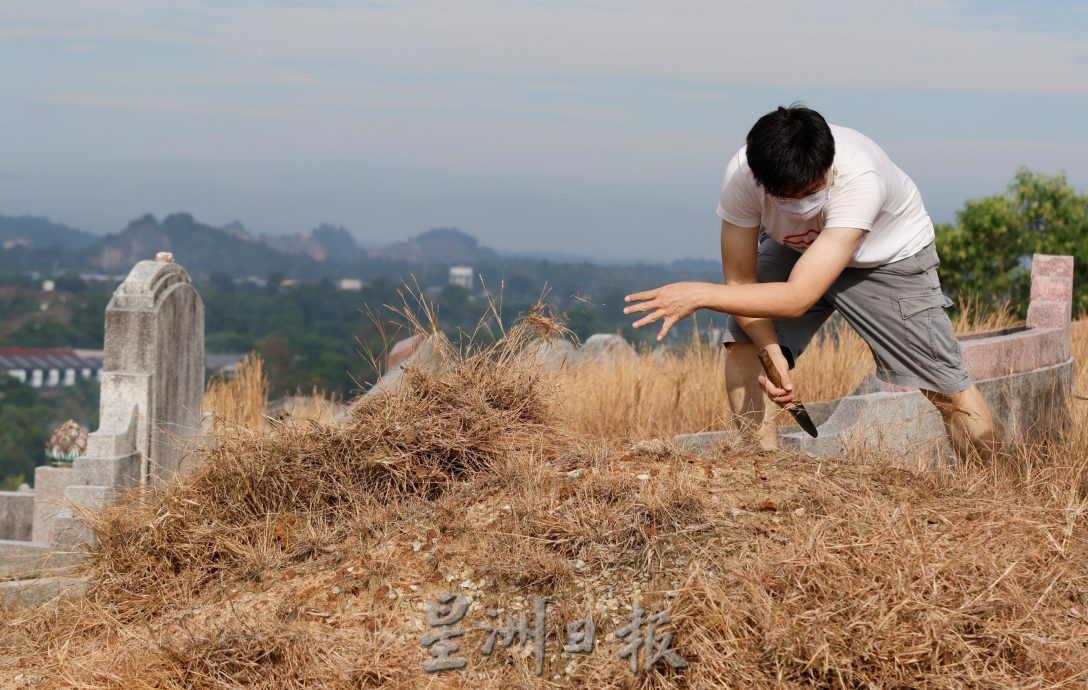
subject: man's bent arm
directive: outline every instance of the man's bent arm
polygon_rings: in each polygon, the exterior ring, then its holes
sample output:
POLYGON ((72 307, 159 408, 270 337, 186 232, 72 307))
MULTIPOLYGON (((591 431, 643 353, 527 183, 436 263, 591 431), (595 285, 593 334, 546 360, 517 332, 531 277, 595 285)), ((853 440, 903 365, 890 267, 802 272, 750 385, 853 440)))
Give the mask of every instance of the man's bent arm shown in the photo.
POLYGON ((700 308, 708 308, 738 316, 756 318, 795 318, 805 313, 827 291, 849 262, 866 231, 858 228, 829 228, 824 230, 813 244, 798 260, 786 282, 727 285, 703 283, 674 283, 652 290, 629 295, 624 300, 637 303, 624 308, 624 313, 652 312, 633 324, 635 328, 660 320, 664 320, 658 339, 662 339, 676 322, 700 308))
POLYGON ((822 231, 816 241, 804 252, 795 265, 787 282, 743 284, 721 286, 709 285, 699 306, 731 314, 737 317, 760 318, 795 318, 802 315, 823 296, 849 262, 866 231, 854 228, 830 228, 822 231))
MULTIPOLYGON (((721 226, 721 251, 724 281, 725 285, 737 285, 754 284, 758 282, 756 269, 759 231, 759 227, 743 228, 723 220, 721 226)), ((772 320, 765 318, 755 318, 743 316, 735 316, 737 322, 755 345, 761 349, 777 345, 777 337, 772 320)))

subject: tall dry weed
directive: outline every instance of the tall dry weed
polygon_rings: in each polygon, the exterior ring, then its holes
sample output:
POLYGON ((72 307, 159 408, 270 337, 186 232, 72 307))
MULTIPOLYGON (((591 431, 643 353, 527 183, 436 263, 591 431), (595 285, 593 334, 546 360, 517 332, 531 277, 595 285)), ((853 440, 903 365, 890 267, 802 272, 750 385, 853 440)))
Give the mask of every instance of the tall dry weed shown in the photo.
POLYGON ((598 437, 624 439, 650 437, 673 434, 675 429, 696 431, 721 429, 726 400, 720 382, 713 373, 722 371, 724 360, 721 346, 698 339, 697 334, 691 344, 683 350, 660 350, 637 353, 621 351, 612 356, 562 371, 557 376, 563 393, 560 414, 577 430, 598 437))
POLYGON ((219 429, 232 425, 254 430, 263 428, 267 412, 269 386, 266 374, 263 369, 263 362, 259 355, 249 354, 243 360, 232 376, 212 378, 205 392, 203 406, 204 411, 212 413, 215 427, 219 429))

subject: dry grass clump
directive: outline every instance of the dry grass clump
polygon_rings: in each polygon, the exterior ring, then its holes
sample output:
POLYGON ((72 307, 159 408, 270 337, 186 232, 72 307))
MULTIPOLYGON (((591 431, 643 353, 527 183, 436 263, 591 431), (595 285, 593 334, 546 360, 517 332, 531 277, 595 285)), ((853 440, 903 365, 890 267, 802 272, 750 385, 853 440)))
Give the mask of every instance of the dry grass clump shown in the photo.
POLYGON ((959 299, 957 307, 958 311, 952 321, 953 328, 957 335, 964 335, 976 333, 982 333, 1010 328, 1022 324, 1014 315, 1012 304, 1008 302, 994 306, 983 303, 980 296, 959 299))
POLYGON ((166 602, 160 615, 151 615, 127 625, 116 619, 112 608, 89 599, 62 602, 55 606, 19 612, 0 628, 0 686, 22 688, 53 688, 96 687, 232 690, 236 688, 381 688, 403 686, 413 671, 413 652, 403 644, 391 644, 393 619, 381 605, 371 605, 368 612, 342 611, 335 620, 304 592, 313 585, 299 586, 293 579, 298 574, 289 570, 281 582, 270 582, 261 593, 241 592, 241 587, 222 588, 196 605, 189 600, 166 602), (272 605, 278 600, 293 603, 282 616, 272 605))
POLYGON ((559 588, 569 585, 575 572, 639 571, 655 559, 664 539, 674 538, 705 519, 706 500, 699 479, 705 480, 704 470, 672 465, 673 456, 649 456, 638 453, 616 456, 600 449, 595 458, 590 448, 585 449, 586 463, 578 469, 541 476, 524 475, 518 490, 503 494, 504 508, 488 524, 481 538, 487 552, 517 555, 482 564, 480 570, 490 578, 520 586, 549 585, 559 588))
MULTIPOLYGON (((611 567, 634 564, 643 560, 652 535, 673 533, 697 523, 705 508, 705 500, 688 470, 670 468, 668 481, 650 481, 638 478, 636 474, 613 467, 610 471, 588 476, 585 480, 570 487, 567 500, 550 512, 547 522, 534 521, 538 514, 523 509, 524 514, 511 517, 520 524, 513 528, 514 533, 544 541, 550 549, 567 558, 581 560, 592 566, 611 567)), ((659 472, 650 470, 644 476, 652 476, 659 472)))
POLYGON ((319 682, 344 683, 349 679, 343 674, 331 672, 344 666, 328 658, 329 650, 305 630, 265 619, 235 619, 224 627, 210 626, 170 636, 160 642, 162 660, 173 667, 177 687, 237 688, 281 688, 293 685, 312 686, 319 682))
POLYGON ((1006 492, 997 495, 981 486, 973 491, 933 486, 911 479, 916 489, 899 496, 880 495, 869 480, 860 484, 853 472, 821 482, 820 519, 791 521, 749 566, 724 579, 706 574, 712 560, 692 572, 673 610, 690 623, 685 640, 700 658, 718 658, 716 663, 692 664, 694 686, 722 683, 744 687, 990 687, 995 688, 1081 686, 1088 678, 1084 657, 1088 642, 1085 625, 1088 548, 1083 524, 1073 527, 1062 507, 1029 505, 1006 492))
POLYGON ((564 437, 548 424, 553 392, 534 371, 509 364, 531 338, 531 327, 523 323, 486 348, 458 352, 436 334, 431 336, 442 354, 443 365, 433 370, 407 368, 401 385, 357 402, 346 424, 331 425, 313 421, 306 425, 275 423, 264 433, 244 424, 220 426, 213 443, 194 449, 198 467, 191 477, 160 490, 127 493, 115 506, 87 517, 99 543, 88 561, 93 597, 131 615, 146 615, 165 604, 163 586, 183 581, 191 591, 222 577, 261 571, 289 559, 305 558, 337 536, 343 536, 341 520, 356 514, 369 502, 388 503, 403 495, 435 497, 452 482, 495 472, 512 454, 534 452, 544 459, 564 448, 564 437))

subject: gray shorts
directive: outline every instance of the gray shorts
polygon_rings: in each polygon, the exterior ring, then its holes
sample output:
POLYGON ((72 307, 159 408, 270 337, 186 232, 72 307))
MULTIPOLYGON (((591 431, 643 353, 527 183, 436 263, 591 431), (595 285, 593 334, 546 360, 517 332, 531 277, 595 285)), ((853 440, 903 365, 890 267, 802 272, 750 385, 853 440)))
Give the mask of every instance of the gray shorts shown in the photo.
MULTIPOLYGON (((937 273, 939 261, 935 247, 933 242, 913 256, 873 268, 846 268, 822 298, 799 318, 774 320, 777 337, 791 368, 824 322, 837 310, 870 347, 877 366, 877 376, 887 382, 946 394, 959 392, 969 387, 971 382, 962 364, 960 347, 945 309, 953 304, 942 292, 937 273)), ((761 234, 757 262, 758 282, 786 282, 800 254, 761 234)), ((734 318, 728 316, 724 344, 751 342, 734 318)))

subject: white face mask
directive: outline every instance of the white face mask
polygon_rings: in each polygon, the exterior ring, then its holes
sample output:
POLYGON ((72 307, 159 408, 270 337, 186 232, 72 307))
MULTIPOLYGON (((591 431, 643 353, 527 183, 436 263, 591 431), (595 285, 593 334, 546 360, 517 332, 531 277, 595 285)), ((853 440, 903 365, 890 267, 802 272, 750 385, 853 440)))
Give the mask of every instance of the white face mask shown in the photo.
POLYGON ((772 200, 776 207, 786 215, 801 220, 806 220, 813 217, 822 209, 829 197, 829 189, 825 188, 801 199, 780 198, 772 196, 772 200))

